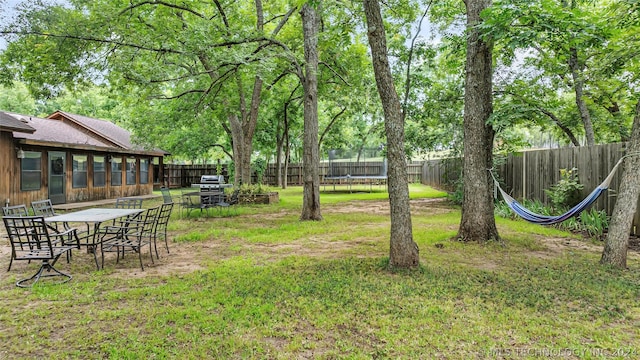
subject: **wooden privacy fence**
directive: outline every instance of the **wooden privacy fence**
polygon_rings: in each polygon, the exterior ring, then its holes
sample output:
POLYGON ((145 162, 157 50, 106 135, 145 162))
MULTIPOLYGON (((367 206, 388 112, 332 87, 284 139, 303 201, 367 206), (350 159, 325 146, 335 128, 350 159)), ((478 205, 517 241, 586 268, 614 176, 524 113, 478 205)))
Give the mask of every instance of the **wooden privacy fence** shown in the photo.
MULTIPOLYGON (((504 190, 516 199, 538 200, 549 206, 550 200, 544 190, 549 189, 560 181, 560 169, 568 169, 577 168, 579 182, 585 186, 581 193, 584 198, 607 177, 617 162, 625 153, 625 143, 619 143, 584 147, 577 147, 558 149, 527 151, 517 154, 510 154, 496 166, 496 173, 504 190)), ((453 189, 455 181, 459 179, 462 159, 443 159, 426 161, 423 166, 422 177, 423 184, 449 190, 453 189)), ((619 167, 608 190, 602 194, 592 208, 605 210, 608 215, 612 214, 623 168, 619 167)), ((636 211, 632 234, 640 235, 640 212, 636 211)))
MULTIPOLYGON (((171 164, 166 164, 164 169, 165 179, 164 184, 171 188, 189 187, 195 183, 199 183, 201 175, 218 175, 218 164, 212 164, 189 165, 171 164)), ((221 165, 220 168, 221 173, 219 174, 225 176, 225 182, 229 183, 233 181, 228 179, 228 174, 227 165, 221 165)))
MULTIPOLYGON (((320 165, 320 181, 324 184, 324 177, 333 174, 334 176, 352 174, 376 176, 380 174, 384 162, 378 161, 356 162, 343 162, 333 161, 331 164, 331 173, 328 162, 322 162, 320 165)), ((287 172, 287 184, 292 186, 303 185, 303 164, 295 163, 297 164, 289 164, 287 172)), ((420 182, 422 174, 422 162, 407 162, 408 178, 409 182, 420 182)), ((276 164, 269 164, 265 172, 263 183, 273 186, 277 185, 276 171, 277 169, 276 164)))
MULTIPOLYGON (((220 170, 220 174, 225 176, 225 180, 228 184, 234 181, 228 177, 228 166, 225 164, 219 166, 215 164, 193 165, 165 164, 164 174, 165 174, 164 184, 172 188, 188 187, 194 183, 199 183, 201 175, 214 175, 218 174, 218 166, 220 170)), ((334 173, 339 174, 369 174, 374 176, 379 174, 383 165, 383 162, 332 162, 334 173)), ((303 185, 303 168, 302 164, 295 163, 288 166, 287 179, 287 184, 292 186, 303 185)), ((421 182, 423 162, 412 162, 407 164, 408 176, 409 182, 421 182)), ((277 186, 276 169, 276 164, 269 164, 263 175, 263 184, 273 186, 277 186)), ((325 175, 329 174, 329 164, 325 162, 320 164, 320 171, 321 183, 325 175)), ((257 182, 257 175, 254 171, 252 178, 253 183, 257 182)))

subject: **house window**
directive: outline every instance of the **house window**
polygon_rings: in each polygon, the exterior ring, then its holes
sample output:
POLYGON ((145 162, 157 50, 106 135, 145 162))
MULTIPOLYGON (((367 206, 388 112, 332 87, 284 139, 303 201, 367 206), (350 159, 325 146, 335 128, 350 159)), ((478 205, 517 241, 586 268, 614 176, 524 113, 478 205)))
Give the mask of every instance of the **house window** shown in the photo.
POLYGON ((129 185, 135 185, 136 183, 136 159, 134 158, 127 158, 126 163, 126 184, 129 185))
POLYGON ((41 152, 25 151, 25 157, 21 159, 21 190, 39 190, 41 187, 42 170, 41 169, 41 152))
POLYGON ((111 160, 111 185, 116 186, 118 186, 122 185, 122 169, 123 171, 122 162, 122 158, 117 157, 113 157, 111 160))
POLYGON ((93 187, 104 187, 106 183, 106 171, 105 156, 93 156, 93 187))
POLYGON ((147 158, 143 158, 145 159, 140 159, 140 184, 148 184, 149 176, 149 159, 147 158))
POLYGON ((73 185, 72 183, 73 188, 87 188, 87 179, 88 159, 88 155, 73 155, 73 185))

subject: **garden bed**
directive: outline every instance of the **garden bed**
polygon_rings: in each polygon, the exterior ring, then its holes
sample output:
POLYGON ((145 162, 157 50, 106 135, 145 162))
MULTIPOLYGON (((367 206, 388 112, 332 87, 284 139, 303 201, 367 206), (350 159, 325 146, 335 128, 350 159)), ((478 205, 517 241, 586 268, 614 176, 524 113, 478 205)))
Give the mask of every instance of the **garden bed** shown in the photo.
POLYGON ((275 204, 279 203, 279 192, 268 192, 270 193, 258 194, 238 194, 238 200, 239 204, 275 204))

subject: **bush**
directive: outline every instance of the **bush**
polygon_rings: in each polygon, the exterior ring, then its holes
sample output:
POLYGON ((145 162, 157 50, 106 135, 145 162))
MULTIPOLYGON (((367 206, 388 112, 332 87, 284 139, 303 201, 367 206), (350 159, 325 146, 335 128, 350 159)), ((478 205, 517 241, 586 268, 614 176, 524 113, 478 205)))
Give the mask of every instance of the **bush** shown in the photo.
POLYGON ((608 224, 609 218, 604 210, 599 210, 591 209, 591 210, 582 212, 580 215, 580 221, 583 225, 583 229, 590 237, 594 237, 600 240, 603 240, 605 231, 608 229, 608 224))
POLYGON ((564 208, 570 208, 581 202, 581 192, 585 185, 580 184, 577 172, 578 168, 573 168, 569 170, 565 169, 560 169, 560 174, 561 178, 560 181, 549 189, 544 190, 554 207, 559 209, 564 208))
POLYGON ((266 194, 272 191, 269 187, 262 184, 241 184, 238 190, 238 193, 242 195, 249 195, 266 194))

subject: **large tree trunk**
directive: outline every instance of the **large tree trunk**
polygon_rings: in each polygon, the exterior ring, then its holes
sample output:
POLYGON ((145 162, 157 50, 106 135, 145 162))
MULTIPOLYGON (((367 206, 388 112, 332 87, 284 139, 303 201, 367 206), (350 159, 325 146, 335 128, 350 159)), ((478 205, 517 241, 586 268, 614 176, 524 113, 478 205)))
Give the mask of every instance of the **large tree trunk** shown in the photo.
POLYGON ((364 0, 364 8, 367 21, 368 35, 377 87, 384 111, 387 142, 389 194, 391 223, 390 246, 390 266, 407 268, 419 266, 419 250, 417 244, 413 241, 409 197, 407 169, 404 148, 404 118, 398 95, 395 88, 387 55, 387 47, 383 21, 378 0, 364 0))
POLYGON ((234 182, 237 186, 244 182, 246 168, 243 164, 249 163, 249 169, 250 165, 251 144, 247 150, 247 145, 244 140, 245 139, 241 121, 236 114, 229 114, 228 118, 231 131, 233 151, 233 159, 235 167, 234 178, 234 182), (249 160, 246 160, 248 156, 249 160))
POLYGON ((259 108, 261 100, 260 96, 263 82, 257 75, 254 79, 254 85, 249 110, 246 109, 246 103, 244 93, 243 85, 239 75, 237 83, 240 101, 240 117, 234 114, 228 116, 231 131, 234 154, 233 154, 235 166, 235 184, 251 184, 251 165, 252 143, 256 128, 259 108))
MULTIPOLYGON (((303 168, 303 204, 301 220, 322 220, 320 209, 319 162, 318 127, 318 110, 317 75, 319 59, 317 46, 318 42, 319 20, 317 13, 312 5, 305 3, 300 12, 302 18, 304 42, 305 66, 305 74, 303 83, 304 93, 304 105, 303 168)), ((320 0, 316 4, 320 8, 320 0)))
POLYGON ((600 262, 603 264, 610 265, 621 268, 626 268, 627 253, 629 237, 634 215, 637 209, 638 199, 640 195, 640 157, 637 155, 640 151, 640 100, 637 101, 631 138, 627 150, 627 154, 635 154, 625 159, 624 168, 616 202, 614 208, 602 256, 600 262))
POLYGON ((467 50, 465 84, 464 113, 464 143, 463 182, 464 190, 463 194, 462 217, 457 238, 464 241, 476 241, 480 243, 494 239, 498 241, 499 237, 495 222, 494 213, 492 181, 488 169, 492 168, 492 157, 494 130, 487 122, 492 112, 492 45, 480 38, 478 30, 475 26, 482 21, 480 15, 483 10, 491 5, 491 0, 466 0, 467 16, 467 50))
POLYGON ((583 97, 584 95, 583 91, 584 85, 583 67, 579 62, 577 48, 571 48, 568 62, 571 70, 575 95, 575 99, 584 128, 587 145, 591 146, 595 145, 595 138, 593 126, 589 111, 583 97))

